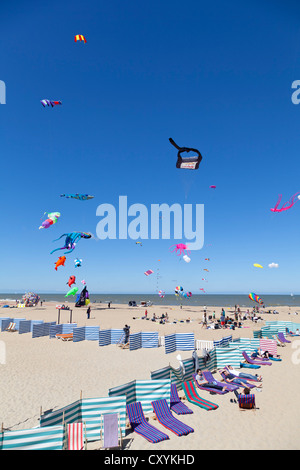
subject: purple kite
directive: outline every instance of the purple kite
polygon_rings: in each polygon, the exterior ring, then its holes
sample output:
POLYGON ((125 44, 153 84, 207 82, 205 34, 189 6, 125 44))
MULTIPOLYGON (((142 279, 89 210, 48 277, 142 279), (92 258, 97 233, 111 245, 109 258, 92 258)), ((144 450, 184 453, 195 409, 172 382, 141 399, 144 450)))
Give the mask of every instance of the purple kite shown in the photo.
POLYGON ((143 273, 147 276, 148 276, 154 272, 151 270, 149 270, 143 273))
POLYGON ((281 212, 289 209, 298 201, 294 199, 296 198, 296 196, 299 201, 299 196, 298 196, 300 193, 298 192, 291 197, 289 201, 284 204, 283 205, 281 209, 278 208, 282 198, 282 195, 279 195, 279 198, 275 206, 276 207, 269 209, 273 212, 281 212))
POLYGON ((42 103, 43 107, 49 106, 54 107, 56 105, 60 105, 63 103, 60 101, 54 101, 46 99, 42 99, 44 100, 41 100, 41 105, 42 103))

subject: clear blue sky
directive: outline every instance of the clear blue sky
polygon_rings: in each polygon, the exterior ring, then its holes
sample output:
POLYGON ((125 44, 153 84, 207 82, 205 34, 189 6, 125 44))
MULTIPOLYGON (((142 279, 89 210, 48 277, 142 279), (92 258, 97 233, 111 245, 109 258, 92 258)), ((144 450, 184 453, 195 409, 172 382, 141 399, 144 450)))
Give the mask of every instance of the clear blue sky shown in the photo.
POLYGON ((1 199, 1 258, 0 291, 65 292, 68 277, 73 274, 87 281, 90 292, 155 292, 157 287, 171 293, 177 283, 196 294, 201 286, 209 293, 237 292, 278 293, 299 293, 299 264, 300 202, 286 213, 274 214, 270 211, 281 192, 285 203, 299 188, 300 107, 291 103, 292 82, 300 78, 300 8, 296 1, 225 1, 206 2, 199 0, 130 1, 118 0, 26 1, 2 0, 0 10, 1 39, 0 58, 0 79, 6 83, 6 105, 0 105, 1 199), (104 202, 117 205, 119 195, 128 195, 128 204, 141 203, 148 207, 153 203, 205 204, 205 243, 203 249, 192 253, 189 265, 168 250, 175 240, 144 240, 142 248, 131 240, 81 240, 73 253, 67 255, 67 265, 54 270, 57 254, 49 255, 52 249, 63 245, 52 241, 68 231, 89 231, 96 234, 96 207, 104 202), (203 156, 199 169, 193 172, 176 169, 176 151, 168 142, 170 136, 180 145, 199 148, 203 156), (44 211, 61 211, 61 220, 47 230, 38 230, 44 211), (93 200, 84 202, 60 198, 60 193, 88 193, 95 196, 93 200), (44 109, 39 101, 45 98, 62 101, 62 106, 44 109), (88 44, 74 43, 74 34, 84 34, 88 44), (83 259, 81 271, 73 269, 76 256, 83 259), (279 269, 268 269, 270 262, 279 263, 279 269), (143 272, 151 268, 156 272, 147 278, 143 272), (261 263, 265 269, 255 269, 252 263, 261 263), (157 268, 161 276, 157 284, 157 268))

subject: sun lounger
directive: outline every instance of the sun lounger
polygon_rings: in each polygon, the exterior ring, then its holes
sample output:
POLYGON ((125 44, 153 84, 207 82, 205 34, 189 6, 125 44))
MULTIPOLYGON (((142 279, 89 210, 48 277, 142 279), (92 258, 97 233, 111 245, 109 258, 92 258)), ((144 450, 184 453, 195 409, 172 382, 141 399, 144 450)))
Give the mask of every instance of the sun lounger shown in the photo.
POLYGON ((260 361, 251 359, 247 354, 246 351, 242 351, 242 354, 246 362, 250 364, 259 365, 267 365, 271 366, 272 364, 271 362, 267 361, 260 361))
POLYGON ((142 407, 140 402, 136 402, 126 406, 128 416, 130 424, 134 432, 142 436, 150 442, 153 443, 157 443, 169 439, 169 436, 159 430, 152 425, 148 423, 144 415, 142 407))
POLYGON ((205 400, 198 395, 195 387, 192 381, 187 381, 189 382, 183 382, 182 385, 185 394, 188 401, 193 404, 202 408, 203 408, 208 411, 210 410, 214 410, 218 408, 218 405, 215 404, 206 400, 205 400))
MULTIPOLYGON (((244 379, 251 382, 261 382, 258 378, 258 377, 253 376, 253 379, 250 378, 244 379)), ((229 370, 227 365, 225 368, 229 373, 232 373, 230 369, 229 370)), ((241 377, 240 376, 241 380, 245 380, 241 377)))
MULTIPOLYGON (((192 376, 194 380, 196 387, 202 390, 205 390, 214 393, 223 395, 224 394, 228 393, 228 390, 221 390, 211 387, 207 386, 203 386, 198 383, 196 379, 197 374, 192 374, 192 376)), ((226 385, 222 384, 222 388, 224 388, 224 386, 226 385)))
POLYGON ((194 432, 194 429, 184 423, 183 423, 173 416, 169 407, 166 399, 162 399, 151 402, 153 409, 158 421, 165 427, 174 433, 178 436, 182 436, 187 435, 192 432, 194 432))
MULTIPOLYGON (((215 383, 220 386, 224 387, 224 384, 221 382, 217 381, 209 370, 206 370, 202 372, 204 377, 208 382, 212 382, 215 383)), ((239 388, 237 385, 231 384, 226 384, 226 387, 231 391, 237 390, 239 388)))
POLYGON ((69 333, 65 334, 57 334, 55 335, 57 339, 60 339, 64 341, 73 341, 73 333, 69 333))
POLYGON ((282 332, 279 332, 278 335, 279 340, 285 343, 291 343, 291 341, 287 340, 282 332))
MULTIPOLYGON (((233 384, 239 386, 237 387, 242 387, 246 386, 251 389, 256 387, 256 385, 254 385, 247 381, 247 379, 244 379, 242 378, 237 377, 235 378, 242 381, 244 385, 236 383, 233 384)), ((221 375, 225 382, 228 383, 230 383, 226 381, 228 380, 223 372, 220 372, 221 375)))
POLYGON ((173 383, 172 385, 171 383, 170 398, 170 407, 171 411, 172 411, 179 415, 192 414, 193 414, 193 411, 189 408, 183 403, 182 403, 178 394, 177 388, 175 383, 173 383))
POLYGON ((4 330, 10 332, 14 332, 18 330, 14 327, 16 327, 16 323, 14 322, 10 322, 8 326, 8 327, 4 330))
POLYGON ((277 337, 279 336, 277 335, 273 335, 273 337, 276 341, 277 345, 280 346, 284 347, 287 345, 277 337))
POLYGON ((120 424, 120 419, 118 413, 109 413, 101 415, 101 424, 100 437, 103 444, 103 448, 106 449, 117 448, 122 449, 122 430, 120 424), (103 437, 104 434, 104 439, 103 437))
POLYGON ((83 423, 69 423, 68 425, 67 423, 68 443, 68 450, 86 450, 86 446, 87 442, 84 438, 83 425, 83 423))

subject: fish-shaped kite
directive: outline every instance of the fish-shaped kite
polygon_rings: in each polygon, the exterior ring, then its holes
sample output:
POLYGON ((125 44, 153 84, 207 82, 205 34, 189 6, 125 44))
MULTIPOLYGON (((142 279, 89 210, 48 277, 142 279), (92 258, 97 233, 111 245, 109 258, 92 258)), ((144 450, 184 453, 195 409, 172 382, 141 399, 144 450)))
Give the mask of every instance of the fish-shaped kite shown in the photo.
POLYGON ((60 101, 55 101, 46 99, 42 99, 44 100, 41 100, 41 105, 42 103, 43 107, 49 106, 54 107, 56 105, 62 105, 62 102, 60 101))
POLYGON ((94 196, 86 194, 81 194, 77 193, 75 194, 61 194, 60 197, 72 198, 77 199, 82 201, 86 200, 90 200, 90 199, 94 198, 94 196))
POLYGON ((66 257, 65 256, 61 256, 61 258, 60 256, 55 264, 55 269, 57 272, 57 268, 60 266, 64 266, 66 264, 64 264, 66 260, 66 257))

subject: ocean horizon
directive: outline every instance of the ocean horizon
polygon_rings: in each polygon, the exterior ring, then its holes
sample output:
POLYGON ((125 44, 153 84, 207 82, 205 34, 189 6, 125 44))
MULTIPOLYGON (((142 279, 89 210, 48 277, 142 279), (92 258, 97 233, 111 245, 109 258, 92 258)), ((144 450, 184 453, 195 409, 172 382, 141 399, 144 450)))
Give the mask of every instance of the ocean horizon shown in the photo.
MULTIPOLYGON (((149 301, 158 306, 162 305, 181 306, 205 306, 228 307, 233 307, 237 305, 248 308, 260 305, 249 299, 248 294, 202 294, 193 295, 188 298, 179 298, 172 294, 166 294, 164 298, 160 298, 158 294, 136 294, 132 293, 124 294, 117 294, 113 293, 107 294, 96 294, 89 292, 90 299, 91 303, 105 303, 110 302, 113 308, 113 304, 121 304, 128 305, 128 301, 135 301, 138 305, 142 301, 149 301)), ((300 295, 284 294, 260 294, 266 308, 269 306, 300 306, 300 295)), ((53 302, 60 304, 65 303, 74 304, 76 300, 76 296, 66 298, 64 293, 41 293, 37 292, 42 301, 53 302)), ((0 302, 21 300, 24 293, 0 293, 0 302)))

